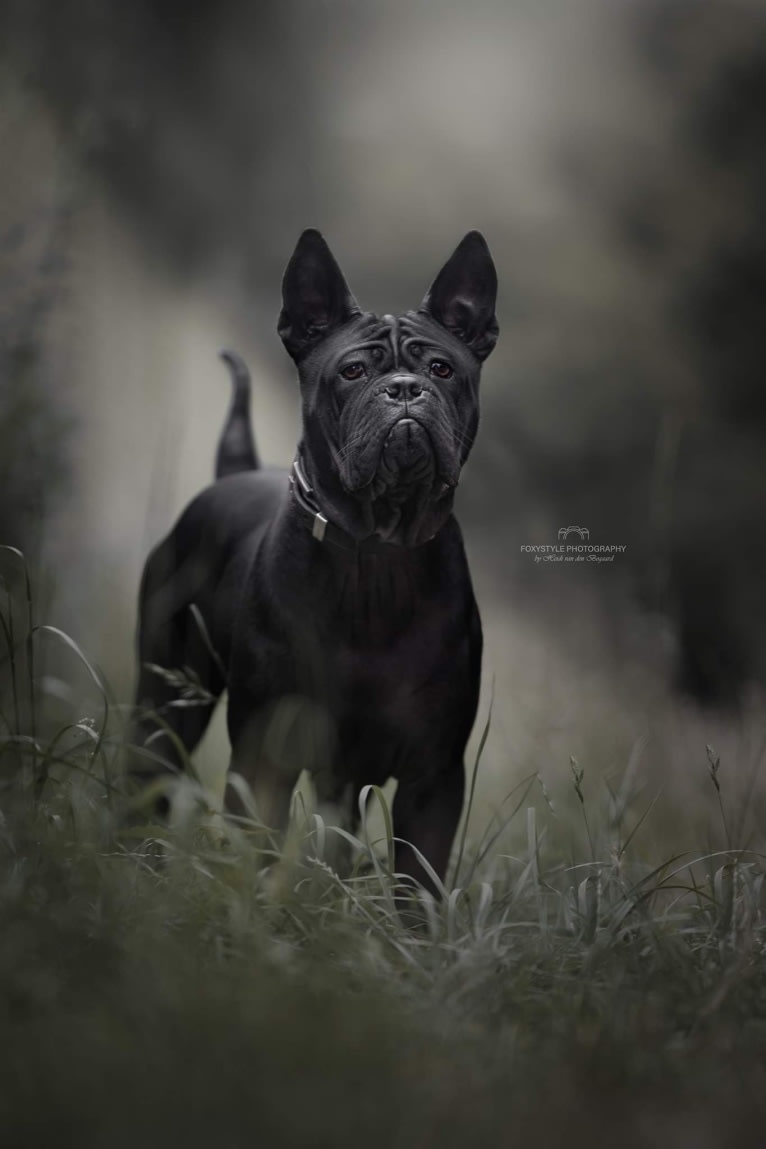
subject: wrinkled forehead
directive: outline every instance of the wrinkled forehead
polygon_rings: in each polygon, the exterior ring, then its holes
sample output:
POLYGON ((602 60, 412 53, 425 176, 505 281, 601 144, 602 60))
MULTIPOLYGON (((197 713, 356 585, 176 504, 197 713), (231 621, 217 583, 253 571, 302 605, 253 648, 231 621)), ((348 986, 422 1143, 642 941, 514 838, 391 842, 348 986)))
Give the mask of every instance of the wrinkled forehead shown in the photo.
POLYGON ((446 353, 467 372, 479 370, 479 362, 463 343, 443 326, 428 316, 418 312, 410 311, 397 316, 390 314, 381 316, 371 313, 357 315, 330 335, 319 349, 323 359, 335 360, 352 352, 367 352, 383 351, 388 362, 393 358, 394 364, 398 365, 403 355, 407 355, 408 349, 419 346, 424 349, 446 353))

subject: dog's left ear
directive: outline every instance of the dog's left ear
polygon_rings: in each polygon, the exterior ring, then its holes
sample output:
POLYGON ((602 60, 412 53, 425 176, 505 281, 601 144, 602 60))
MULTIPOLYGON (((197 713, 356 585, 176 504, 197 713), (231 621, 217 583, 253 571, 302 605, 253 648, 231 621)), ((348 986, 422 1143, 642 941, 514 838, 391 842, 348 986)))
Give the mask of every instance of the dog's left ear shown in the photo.
POLYGON ((306 229, 301 235, 284 274, 282 287, 283 305, 278 322, 278 332, 289 354, 297 361, 333 329, 361 312, 330 249, 320 232, 315 229, 306 229))
POLYGON ((418 310, 434 319, 463 341, 481 362, 490 354, 497 340, 499 329, 495 314, 497 287, 497 273, 486 242, 481 232, 471 231, 463 239, 435 279, 418 310))

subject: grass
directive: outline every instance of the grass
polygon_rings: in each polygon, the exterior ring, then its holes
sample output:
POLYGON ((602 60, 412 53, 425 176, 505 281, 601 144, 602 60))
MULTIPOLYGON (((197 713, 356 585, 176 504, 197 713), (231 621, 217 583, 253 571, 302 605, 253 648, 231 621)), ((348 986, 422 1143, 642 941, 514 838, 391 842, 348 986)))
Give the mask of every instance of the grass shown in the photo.
MULTIPOLYGON (((289 840, 281 853, 255 815, 223 820, 193 777, 179 781, 173 825, 125 824, 119 774, 124 712, 72 639, 34 621, 28 577, 22 572, 1 597, 0 704, 0 1121, 4 1145, 151 1146, 437 1146, 535 1144, 711 1145, 763 1143, 766 964, 762 857, 756 842, 737 843, 726 797, 726 767, 711 748, 700 754, 721 825, 721 847, 694 854, 668 853, 660 863, 645 849, 656 801, 644 792, 633 768, 598 789, 575 759, 559 793, 547 793, 536 774, 521 780, 483 830, 466 821, 444 897, 416 896, 419 925, 404 925, 397 911, 390 818, 383 793, 368 787, 360 836, 346 839, 353 866, 344 879, 332 868, 337 831, 316 814, 306 790, 295 799, 289 840), (83 687, 71 670, 67 721, 46 696, 44 645, 58 645, 83 671, 83 687), (383 831, 377 839, 369 813, 377 804, 383 831)), ((9 568, 23 560, 6 552, 9 568)))

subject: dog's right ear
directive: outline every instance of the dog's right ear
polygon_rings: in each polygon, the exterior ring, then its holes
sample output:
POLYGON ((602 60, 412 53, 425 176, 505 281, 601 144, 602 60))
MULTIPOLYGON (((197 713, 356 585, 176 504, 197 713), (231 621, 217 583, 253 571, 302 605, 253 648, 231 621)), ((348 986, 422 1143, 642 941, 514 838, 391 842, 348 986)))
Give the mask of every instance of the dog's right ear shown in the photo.
POLYGON ((333 329, 361 312, 330 249, 319 231, 307 228, 301 235, 285 272, 282 285, 283 305, 278 322, 278 332, 289 354, 297 362, 333 329))

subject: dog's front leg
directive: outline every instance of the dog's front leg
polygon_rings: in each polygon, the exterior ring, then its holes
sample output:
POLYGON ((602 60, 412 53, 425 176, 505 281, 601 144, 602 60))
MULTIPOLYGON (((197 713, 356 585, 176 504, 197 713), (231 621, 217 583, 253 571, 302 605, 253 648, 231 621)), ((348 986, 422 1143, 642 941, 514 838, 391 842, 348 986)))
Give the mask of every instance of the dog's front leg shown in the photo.
POLYGON ((251 789, 257 815, 260 822, 280 836, 279 840, 286 829, 289 820, 291 799, 297 777, 291 773, 287 776, 281 765, 261 755, 257 760, 241 744, 233 748, 230 766, 230 770, 244 777, 251 789))
POLYGON ((410 846, 414 846, 425 858, 443 883, 446 874, 452 846, 462 810, 465 784, 463 764, 462 760, 439 774, 427 784, 404 781, 399 783, 393 806, 394 833, 398 840, 395 852, 396 873, 416 881, 438 897, 439 891, 410 846))
MULTIPOLYGON (((251 788, 258 818, 265 826, 281 835, 288 825, 292 792, 299 774, 292 763, 280 752, 281 747, 273 745, 274 740, 269 738, 270 725, 262 707, 241 707, 233 713, 230 704, 229 731, 232 748, 230 770, 243 778, 251 788)), ((230 788, 231 800, 228 804, 232 812, 242 813, 241 807, 230 788)))
POLYGON ((243 776, 251 786, 259 818, 272 829, 282 831, 288 823, 292 791, 302 771, 321 777, 331 774, 335 741, 334 726, 325 708, 304 695, 288 692, 276 698, 257 699, 234 690, 229 703, 229 731, 232 748, 231 769, 243 776))

